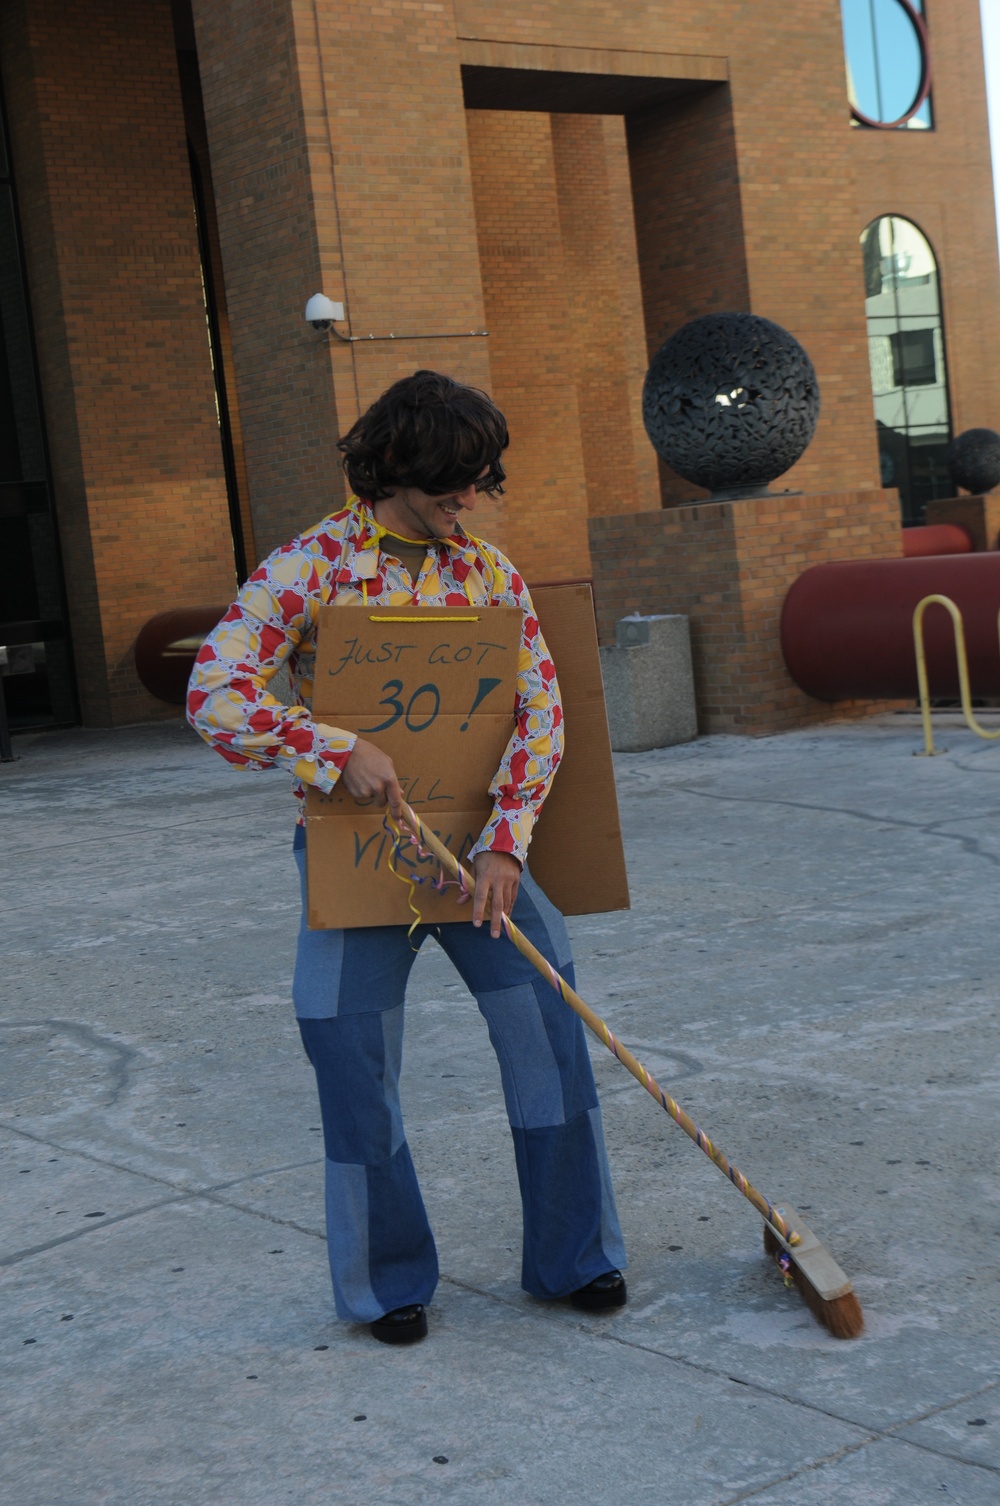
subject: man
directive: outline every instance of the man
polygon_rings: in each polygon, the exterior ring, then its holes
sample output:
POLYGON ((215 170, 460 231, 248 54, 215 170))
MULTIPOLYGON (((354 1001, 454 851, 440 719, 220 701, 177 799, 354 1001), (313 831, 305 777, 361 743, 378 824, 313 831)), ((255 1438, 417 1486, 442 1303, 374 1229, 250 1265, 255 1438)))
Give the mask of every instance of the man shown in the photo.
MULTIPOLYGON (((624 1252, 610 1181, 592 1072, 580 1021, 501 933, 500 912, 505 910, 552 963, 572 980, 572 961, 564 921, 524 868, 532 828, 562 755, 562 713, 555 674, 526 587, 508 559, 462 527, 480 495, 502 493, 505 419, 485 394, 434 372, 420 371, 388 388, 339 443, 353 495, 348 505, 275 552, 256 570, 200 652, 189 684, 188 719, 205 739, 238 766, 287 766, 302 800, 306 784, 328 792, 341 780, 352 797, 383 802, 398 819, 403 795, 390 757, 363 738, 313 720, 310 710, 318 609, 328 603, 520 606, 524 615, 517 676, 516 727, 492 784, 494 810, 471 855, 476 881, 470 922, 418 928, 411 943, 405 926, 308 931, 304 908, 292 991, 301 1035, 317 1078, 325 1139, 328 1247, 337 1313, 344 1320, 369 1323, 376 1339, 401 1344, 424 1337, 438 1270, 435 1248, 403 1130, 398 1093, 405 985, 416 947, 432 930, 479 1004, 498 1057, 516 1159, 524 1216, 522 1286, 539 1299, 568 1298, 585 1311, 604 1310, 625 1304, 624 1252), (288 708, 268 694, 267 683, 287 661, 298 703, 288 708)), ((304 890, 304 829, 301 815, 293 843, 304 890)))

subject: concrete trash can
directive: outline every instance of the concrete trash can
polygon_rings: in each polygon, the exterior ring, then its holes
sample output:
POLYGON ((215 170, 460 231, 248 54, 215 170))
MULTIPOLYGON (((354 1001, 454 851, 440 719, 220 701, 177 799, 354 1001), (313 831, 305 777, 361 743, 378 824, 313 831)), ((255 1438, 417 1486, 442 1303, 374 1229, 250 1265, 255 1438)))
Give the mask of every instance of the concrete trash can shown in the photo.
POLYGON ((615 645, 601 647, 600 654, 612 747, 615 751, 636 752, 688 742, 697 736, 697 719, 688 617, 680 614, 642 616, 638 614, 618 620, 615 645))

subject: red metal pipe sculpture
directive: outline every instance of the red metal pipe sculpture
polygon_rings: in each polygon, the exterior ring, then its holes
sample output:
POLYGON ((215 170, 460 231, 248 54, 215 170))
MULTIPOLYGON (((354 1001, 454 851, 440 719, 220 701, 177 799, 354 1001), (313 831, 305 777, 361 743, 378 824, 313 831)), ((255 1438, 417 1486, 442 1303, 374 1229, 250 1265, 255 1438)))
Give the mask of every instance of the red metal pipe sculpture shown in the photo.
POLYGON ((944 523, 902 529, 903 557, 910 558, 970 553, 974 548, 972 536, 966 528, 958 524, 944 523))
MULTIPOLYGON (((780 630, 782 651, 790 676, 809 695, 827 702, 864 698, 916 698, 917 682, 912 626, 913 610, 924 597, 935 592, 952 598, 963 615, 973 697, 1000 697, 1000 648, 998 644, 998 613, 1000 609, 1000 551, 927 558, 830 562, 809 568, 791 587, 784 602, 780 630)), ((958 698, 959 685, 951 622, 944 608, 933 606, 926 611, 924 625, 930 692, 934 698, 958 698)))
POLYGON ((221 619, 227 609, 225 603, 172 609, 159 613, 148 620, 138 634, 134 648, 134 658, 137 674, 144 687, 153 695, 169 704, 181 706, 185 704, 187 684, 196 655, 204 638, 221 619))

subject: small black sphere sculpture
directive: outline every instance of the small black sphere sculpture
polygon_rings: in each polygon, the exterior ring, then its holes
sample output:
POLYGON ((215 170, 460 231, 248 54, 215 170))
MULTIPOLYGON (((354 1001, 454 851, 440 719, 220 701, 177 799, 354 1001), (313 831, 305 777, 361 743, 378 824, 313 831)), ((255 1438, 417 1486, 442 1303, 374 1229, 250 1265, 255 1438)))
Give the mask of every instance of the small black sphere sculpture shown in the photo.
POLYGON ((1000 483, 1000 434, 987 428, 974 428, 964 432, 953 440, 947 452, 947 464, 950 477, 954 485, 974 494, 987 493, 1000 483))
POLYGON ((648 435, 659 456, 686 480, 710 489, 717 500, 766 494, 768 483, 784 473, 801 457, 813 437, 820 410, 819 384, 809 356, 789 332, 767 319, 743 312, 702 316, 682 327, 663 345, 651 363, 643 388, 643 418, 648 435))

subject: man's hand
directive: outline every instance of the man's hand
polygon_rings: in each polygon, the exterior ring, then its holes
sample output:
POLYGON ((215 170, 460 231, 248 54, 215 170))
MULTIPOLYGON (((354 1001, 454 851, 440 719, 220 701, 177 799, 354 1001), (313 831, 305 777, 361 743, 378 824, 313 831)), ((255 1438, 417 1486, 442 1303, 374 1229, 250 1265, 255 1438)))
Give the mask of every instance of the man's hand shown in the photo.
POLYGON ((397 823, 403 818, 403 795, 392 760, 373 744, 358 738, 344 768, 341 779, 348 792, 357 800, 371 800, 380 805, 388 803, 392 817, 397 823))
POLYGON ((510 916, 518 893, 521 870, 517 860, 508 853, 481 851, 472 859, 476 882, 473 904, 473 924, 478 927, 482 924, 489 901, 491 905, 491 936, 498 939, 501 932, 501 911, 510 916))

